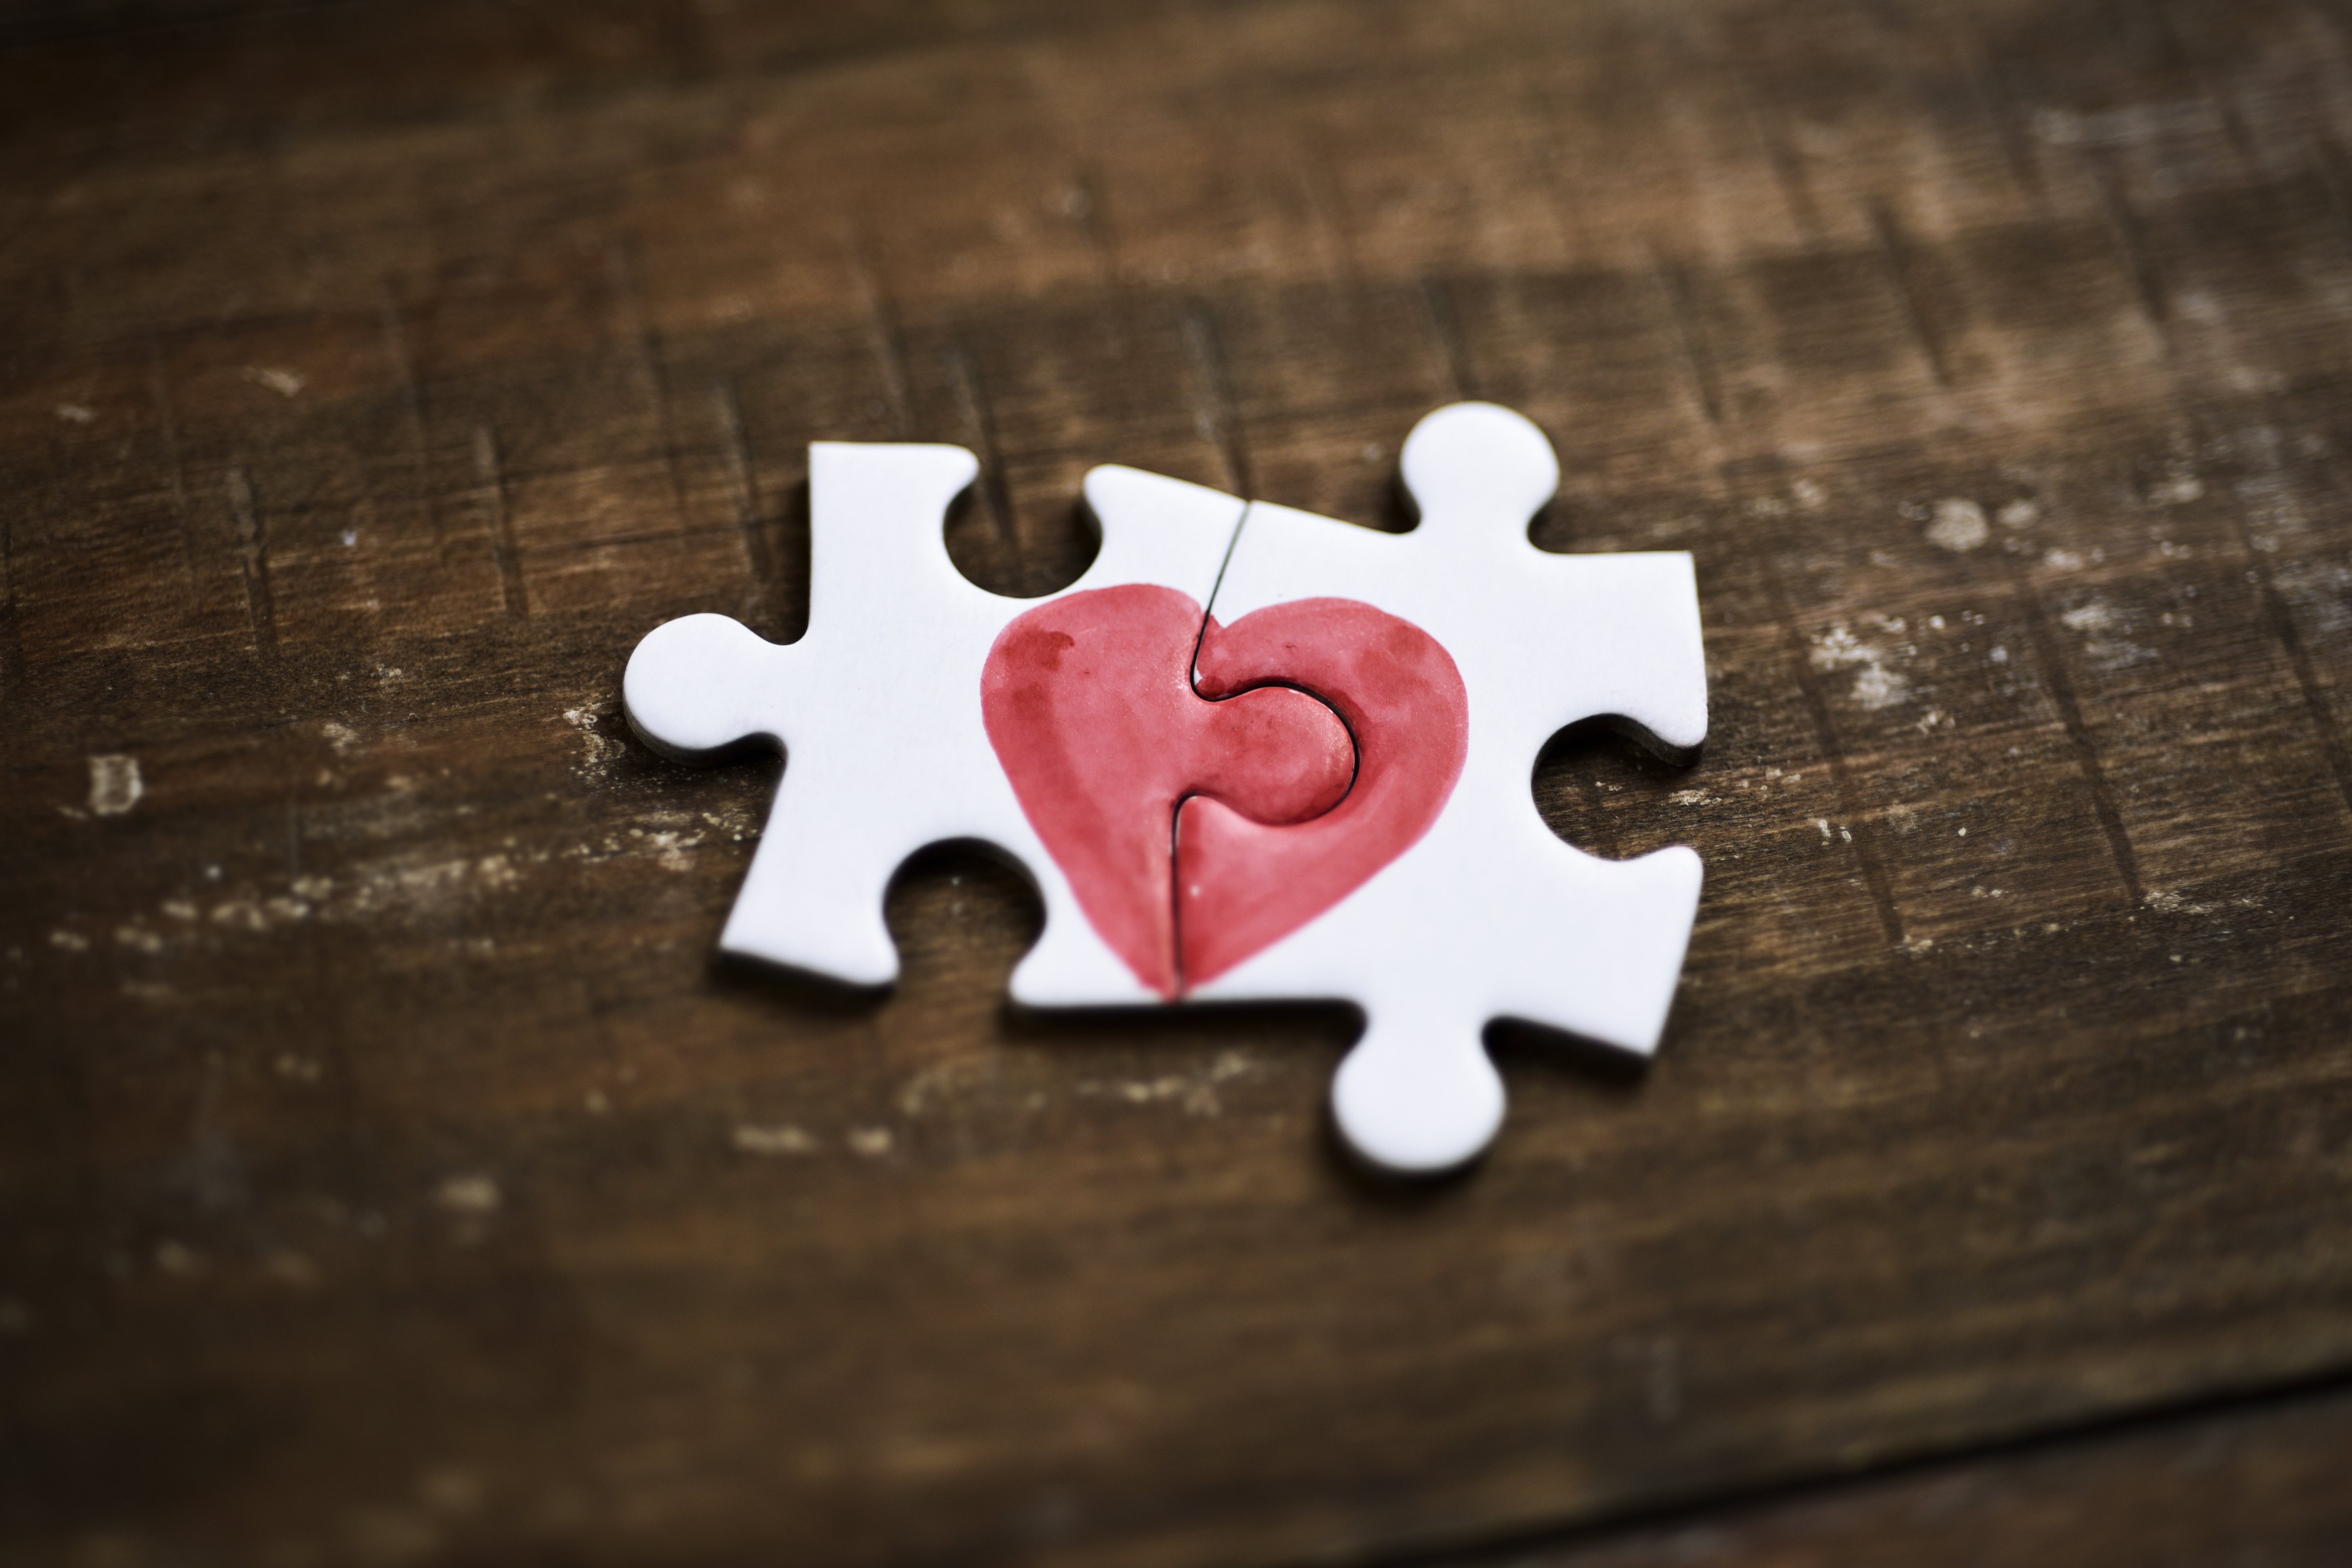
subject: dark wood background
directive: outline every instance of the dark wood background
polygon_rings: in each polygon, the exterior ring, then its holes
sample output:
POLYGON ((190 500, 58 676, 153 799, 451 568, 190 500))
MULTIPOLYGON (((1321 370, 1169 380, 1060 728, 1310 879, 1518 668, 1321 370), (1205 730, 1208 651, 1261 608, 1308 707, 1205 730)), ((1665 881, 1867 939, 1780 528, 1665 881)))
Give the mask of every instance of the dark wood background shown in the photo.
POLYGON ((953 1564, 2313 1563, 2352 1559, 2352 16, 2313 0, 1255 0, 1115 7, 1073 0, 908 0, 861 7, 677 0, 55 0, 0 20, 0 1556, 30 1564, 799 1562, 953 1564), (976 582, 1034 595, 1081 570, 1080 474, 1121 460, 1391 528, 1395 446, 1427 407, 1468 394, 1514 404, 1550 431, 1569 475, 1541 543, 1694 551, 1706 616, 1715 727, 1692 771, 1570 738, 1535 773, 1534 800, 1562 835, 1604 854, 1694 843, 1710 878, 1675 1016, 1648 1072, 1517 1035, 1495 1040, 1515 1104, 1492 1157, 1461 1180, 1397 1190, 1350 1174, 1322 1121, 1349 1016, 1320 1007, 1132 1021, 1011 1016, 1003 986, 1038 916, 1020 881, 968 855, 919 859, 891 897, 906 980, 877 1002, 714 963, 775 765, 691 772, 652 758, 617 717, 622 661, 661 618, 716 607, 782 638, 805 624, 807 441, 918 437, 971 445, 987 476, 950 542, 976 582))

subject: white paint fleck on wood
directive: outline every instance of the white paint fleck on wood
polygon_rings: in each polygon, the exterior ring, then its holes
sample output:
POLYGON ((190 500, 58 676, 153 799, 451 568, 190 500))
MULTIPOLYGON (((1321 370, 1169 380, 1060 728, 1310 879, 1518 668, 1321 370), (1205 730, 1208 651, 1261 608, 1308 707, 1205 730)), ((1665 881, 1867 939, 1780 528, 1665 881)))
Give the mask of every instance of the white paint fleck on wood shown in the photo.
POLYGON ((143 795, 144 790, 140 765, 135 756, 115 753, 93 755, 88 759, 90 779, 89 807, 91 813, 100 816, 121 816, 130 811, 143 795))

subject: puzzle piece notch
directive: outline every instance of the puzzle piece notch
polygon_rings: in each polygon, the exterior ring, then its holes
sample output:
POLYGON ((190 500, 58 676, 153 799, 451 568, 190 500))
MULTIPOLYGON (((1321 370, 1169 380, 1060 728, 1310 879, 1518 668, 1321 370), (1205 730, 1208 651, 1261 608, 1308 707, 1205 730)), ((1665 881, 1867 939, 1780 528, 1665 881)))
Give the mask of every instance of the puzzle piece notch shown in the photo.
POLYGON ((1391 536, 1262 502, 1249 508, 1211 611, 1228 624, 1270 605, 1318 596, 1359 600, 1423 628, 1453 656, 1470 696, 1468 751, 1458 783, 1426 833, 1345 900, 1201 988, 1202 999, 1333 998, 1364 1010, 1367 1030, 1334 1079, 1334 1114, 1349 1142, 1371 1163, 1407 1173, 1445 1170, 1482 1152, 1501 1123, 1505 1093, 1480 1039, 1490 1018, 1520 1018, 1643 1055, 1656 1047, 1696 912, 1702 868, 1696 852, 1677 847, 1624 862, 1601 860, 1559 840, 1536 814, 1529 782, 1541 746, 1567 724, 1605 715, 1636 725, 1666 754, 1693 755, 1706 732, 1705 668, 1695 578, 1686 552, 1561 556, 1535 548, 1528 526, 1558 485, 1557 459, 1542 433, 1522 416, 1490 404, 1441 408, 1416 426, 1402 456, 1403 477, 1423 521, 1412 532, 1391 536))

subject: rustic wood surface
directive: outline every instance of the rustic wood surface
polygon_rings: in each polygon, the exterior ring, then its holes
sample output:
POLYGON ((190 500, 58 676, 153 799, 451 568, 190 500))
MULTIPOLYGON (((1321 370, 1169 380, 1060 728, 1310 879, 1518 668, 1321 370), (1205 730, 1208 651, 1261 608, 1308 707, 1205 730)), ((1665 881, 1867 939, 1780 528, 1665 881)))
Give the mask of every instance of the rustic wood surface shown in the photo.
POLYGON ((543 1561, 963 1563, 2149 1562, 2352 1561, 2352 16, 2307 0, 1253 0, 1110 8, 1066 0, 906 0, 867 7, 546 0, 62 0, 0 14, 0 1557, 79 1565, 543 1561), (1709 638, 1715 728, 1692 770, 1571 735, 1535 772, 1534 802, 1566 837, 1612 856, 1694 843, 1710 878, 1674 1021, 1647 1072, 1530 1034, 1497 1037, 1513 1115, 1481 1169, 1423 1189, 1365 1182, 1333 1152, 1320 1099, 1354 1021, 1324 1006, 1133 1020, 1010 1016, 1003 986, 1038 916, 1019 879, 967 853, 922 857, 891 897, 906 979, 874 1001, 712 961, 777 769, 671 767, 626 734, 615 685, 634 639, 667 616, 716 607, 784 638, 806 622, 806 442, 951 439, 982 453, 986 477, 950 543, 976 582, 1038 594, 1084 567, 1078 476, 1121 460, 1391 528, 1395 444, 1426 408, 1464 394, 1512 403, 1550 431, 1569 473, 1540 543, 1695 552, 1709 638))

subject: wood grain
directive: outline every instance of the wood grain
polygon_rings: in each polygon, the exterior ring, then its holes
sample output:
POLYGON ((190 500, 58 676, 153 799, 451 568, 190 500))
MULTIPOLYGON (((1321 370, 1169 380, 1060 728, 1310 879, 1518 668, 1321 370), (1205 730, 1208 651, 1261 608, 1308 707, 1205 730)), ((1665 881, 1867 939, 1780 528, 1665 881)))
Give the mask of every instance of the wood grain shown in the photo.
MULTIPOLYGON (((2035 1498, 2170 1496, 2174 1449, 2001 1447, 2338 1378, 2352 1361, 2352 168, 2344 16, 2288 1, 1244 0, 1203 6, 299 4, 59 2, 0 20, 0 1551, 24 1563, 589 1561, 1174 1563, 1388 1559, 1572 1530, 1559 1549, 1639 1552, 1671 1510, 1969 1453, 2025 1549, 2142 1563, 2131 1532, 2032 1534, 2035 1498), (1114 459, 1391 528, 1395 445, 1428 406, 1464 395, 1514 404, 1552 434, 1569 477, 1536 536, 1552 549, 1691 549, 1707 616, 1714 735, 1690 771, 1574 733, 1535 770, 1534 803, 1567 838, 1610 855, 1694 843, 1710 877, 1675 1017, 1650 1070, 1498 1030, 1512 1121, 1481 1170, 1423 1190, 1366 1184, 1336 1157, 1319 1107, 1352 1018, 1310 1006, 1144 1020, 1015 1016, 1001 997, 1038 914, 1017 878, 954 851, 910 866, 890 902, 907 976, 877 1001, 713 963, 775 768, 676 769, 629 739, 615 702, 625 651, 664 616, 719 608, 782 638, 806 625, 808 441, 916 437, 972 446, 986 475, 949 543, 975 582, 1034 595, 1084 569, 1079 475, 1114 459)), ((1900 1533, 1914 1468, 1833 1519, 1795 1500, 1727 1561, 1813 1561, 1900 1533)), ((2298 1480, 2215 1526, 2221 1547, 2345 1540, 2326 1489, 2298 1480)), ((2342 1452, 2335 1405, 2275 1417, 2276 1452, 2342 1452)))

